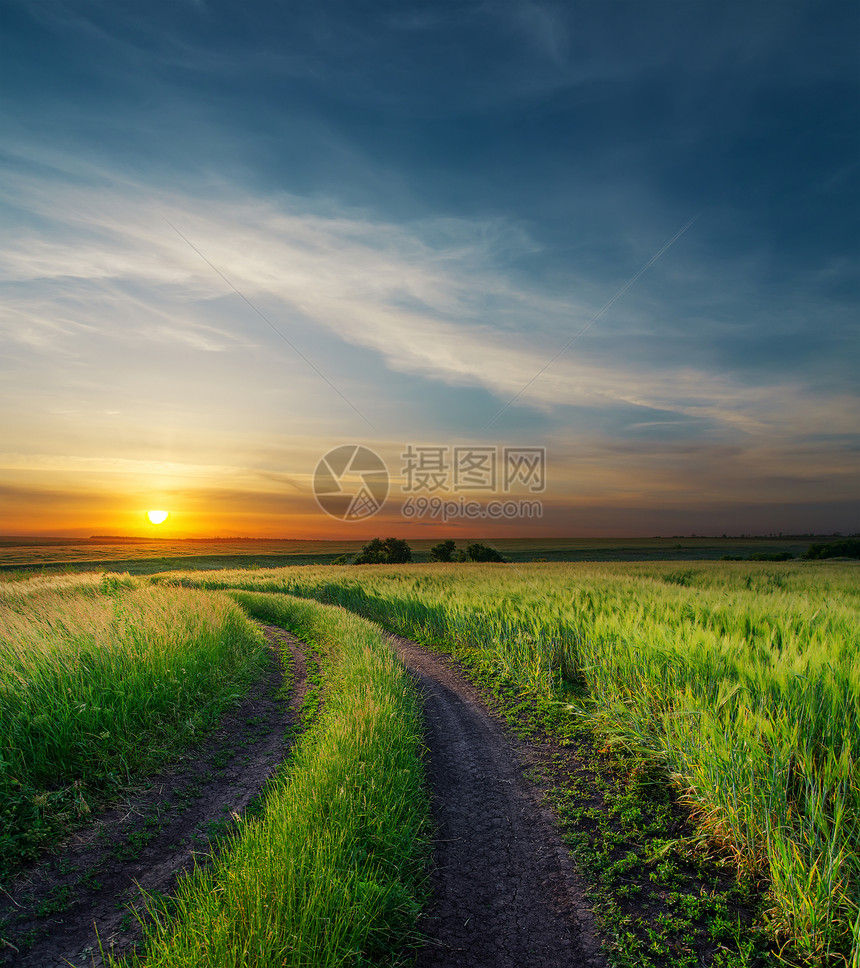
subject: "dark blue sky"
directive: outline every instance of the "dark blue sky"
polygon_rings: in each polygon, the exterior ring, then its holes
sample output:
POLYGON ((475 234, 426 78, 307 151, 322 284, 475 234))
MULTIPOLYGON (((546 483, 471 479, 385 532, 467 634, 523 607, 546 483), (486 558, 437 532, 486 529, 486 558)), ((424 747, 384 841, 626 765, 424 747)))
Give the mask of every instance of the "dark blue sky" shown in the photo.
MULTIPOLYGON (((108 388, 99 373, 127 373, 116 387, 160 383, 156 417, 171 433, 211 412, 213 427, 259 423, 248 394, 279 393, 263 458, 240 458, 250 475, 276 459, 278 432, 305 441, 366 438, 383 450, 411 439, 534 439, 555 453, 559 506, 614 508, 647 521, 699 493, 699 509, 727 507, 725 531, 755 508, 785 504, 783 530, 857 526, 858 256, 860 252, 860 7, 857 3, 739 2, 257 3, 0 0, 4 235, 0 258, 8 311, 2 330, 9 378, 2 404, 13 424, 27 398, 32 428, 3 446, 22 465, 62 449, 54 411, 119 415, 104 452, 125 453, 146 415, 130 393, 108 388), (691 226, 488 429, 488 421, 692 218, 691 226), (636 489, 618 486, 643 440, 686 489, 684 498, 666 498, 666 481, 640 464, 636 489), (266 314, 363 415, 364 421, 234 291, 266 314), (576 475, 578 455, 607 474, 576 475), (728 473, 724 447, 736 455, 737 473, 728 473), (678 462, 682 445, 696 453, 678 462), (716 483, 703 494, 701 475, 716 483)), ((82 430, 77 458, 101 451, 82 430)), ((159 460, 159 444, 150 442, 144 459, 159 460)), ((561 515, 560 529, 583 529, 561 515)))

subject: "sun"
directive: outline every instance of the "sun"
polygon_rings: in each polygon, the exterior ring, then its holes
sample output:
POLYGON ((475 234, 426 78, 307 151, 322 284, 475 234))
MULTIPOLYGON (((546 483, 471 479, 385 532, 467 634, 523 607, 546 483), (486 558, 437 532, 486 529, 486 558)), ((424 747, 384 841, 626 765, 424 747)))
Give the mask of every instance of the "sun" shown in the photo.
POLYGON ((147 517, 152 524, 158 525, 163 523, 169 517, 169 512, 164 510, 151 510, 147 512, 147 517))

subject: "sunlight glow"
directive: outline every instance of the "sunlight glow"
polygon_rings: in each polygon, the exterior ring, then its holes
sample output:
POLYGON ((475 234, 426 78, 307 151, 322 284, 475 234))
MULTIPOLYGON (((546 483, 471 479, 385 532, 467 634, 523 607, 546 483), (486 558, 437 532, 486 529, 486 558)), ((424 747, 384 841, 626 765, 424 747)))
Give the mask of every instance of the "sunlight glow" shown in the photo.
POLYGON ((147 512, 147 517, 152 524, 162 524, 167 519, 169 512, 162 510, 151 510, 147 512))

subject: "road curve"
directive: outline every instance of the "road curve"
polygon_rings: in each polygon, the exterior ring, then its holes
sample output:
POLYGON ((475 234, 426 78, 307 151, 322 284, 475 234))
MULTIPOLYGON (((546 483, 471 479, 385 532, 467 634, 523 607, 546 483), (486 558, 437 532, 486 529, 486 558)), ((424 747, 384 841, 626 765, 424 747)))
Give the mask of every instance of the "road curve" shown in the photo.
POLYGON ((430 778, 437 831, 432 903, 420 926, 428 941, 418 953, 417 968, 596 968, 607 965, 580 877, 536 786, 524 776, 526 746, 509 736, 482 701, 478 692, 457 672, 453 662, 433 654, 406 639, 392 635, 397 651, 419 684, 424 700, 430 778))

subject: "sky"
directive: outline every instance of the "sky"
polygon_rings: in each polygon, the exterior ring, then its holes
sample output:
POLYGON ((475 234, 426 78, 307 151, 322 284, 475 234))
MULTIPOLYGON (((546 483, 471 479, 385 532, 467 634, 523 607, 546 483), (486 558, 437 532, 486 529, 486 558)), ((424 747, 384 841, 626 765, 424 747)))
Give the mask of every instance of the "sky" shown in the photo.
MULTIPOLYGON (((0 534, 319 537, 426 536, 592 536, 854 532, 860 530, 860 286, 860 5, 782 0, 540 2, 531 0, 217 2, 213 0, 0 0, 0 534), (372 516, 328 514, 314 495, 322 458, 344 444, 378 454, 388 476, 387 498, 372 516), (542 479, 502 484, 507 459, 524 448, 545 449, 542 479), (409 453, 438 464, 436 476, 421 478, 409 453), (164 525, 148 523, 149 509, 170 510, 164 525), (457 476, 474 453, 491 461, 457 476)), ((333 476, 350 500, 368 487, 365 469, 352 463, 333 476)))

